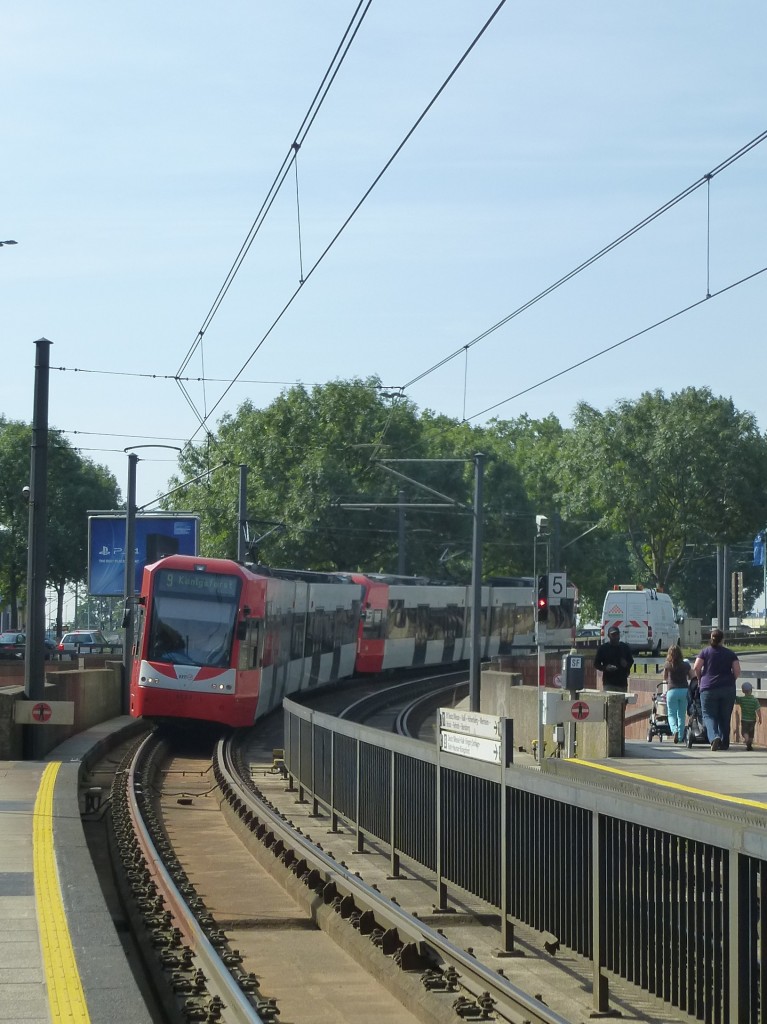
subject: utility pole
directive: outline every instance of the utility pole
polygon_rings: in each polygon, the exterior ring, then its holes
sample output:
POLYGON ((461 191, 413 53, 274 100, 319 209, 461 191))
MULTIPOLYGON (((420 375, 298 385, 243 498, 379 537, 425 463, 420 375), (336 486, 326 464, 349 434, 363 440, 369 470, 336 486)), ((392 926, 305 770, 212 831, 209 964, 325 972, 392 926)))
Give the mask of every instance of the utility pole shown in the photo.
POLYGON ((130 709, 130 678, 132 666, 133 628, 135 604, 135 543, 136 521, 136 471, 138 456, 134 451, 129 453, 125 543, 124 612, 123 625, 124 629, 122 683, 122 701, 123 711, 127 714, 130 709))
POLYGON ((240 464, 239 469, 239 499, 237 559, 241 564, 245 563, 247 555, 248 541, 247 500, 247 483, 248 469, 247 465, 240 464))
MULTIPOLYGON (((36 355, 30 474, 30 486, 24 489, 29 498, 26 646, 24 682, 25 698, 39 701, 44 695, 45 678, 44 665, 45 608, 47 555, 46 550, 48 435, 49 364, 51 342, 44 338, 36 340, 36 355)), ((34 757, 38 751, 38 738, 32 733, 29 753, 34 757)))
POLYGON ((470 671, 470 711, 479 712, 481 703, 481 652, 480 648, 481 638, 482 548, 483 482, 484 454, 477 453, 474 457, 475 478, 473 512, 472 586, 472 617, 470 671))
POLYGON ((400 490, 398 496, 399 505, 398 518, 398 575, 403 576, 406 574, 406 531, 405 492, 400 490))

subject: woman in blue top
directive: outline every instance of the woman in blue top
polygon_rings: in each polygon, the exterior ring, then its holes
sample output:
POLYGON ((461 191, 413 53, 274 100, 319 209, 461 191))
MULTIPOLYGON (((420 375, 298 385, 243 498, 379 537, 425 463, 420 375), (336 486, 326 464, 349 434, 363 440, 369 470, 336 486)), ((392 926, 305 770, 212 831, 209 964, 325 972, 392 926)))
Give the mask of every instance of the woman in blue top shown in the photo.
POLYGON ((740 665, 737 655, 723 645, 723 632, 717 628, 713 628, 710 635, 710 645, 703 649, 697 657, 693 667, 694 674, 699 679, 701 707, 712 751, 729 749, 730 735, 730 723, 736 695, 736 681, 740 674, 740 665))

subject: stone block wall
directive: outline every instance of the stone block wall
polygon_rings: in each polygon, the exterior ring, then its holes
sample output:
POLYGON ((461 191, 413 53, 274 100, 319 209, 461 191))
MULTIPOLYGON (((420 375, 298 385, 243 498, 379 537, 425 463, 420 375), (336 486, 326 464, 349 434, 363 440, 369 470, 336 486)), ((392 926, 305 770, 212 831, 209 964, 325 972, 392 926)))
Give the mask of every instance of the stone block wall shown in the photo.
POLYGON ((0 760, 18 760, 23 758, 24 742, 24 729, 40 730, 40 753, 46 753, 70 737, 104 721, 120 716, 123 712, 122 703, 122 667, 120 662, 109 662, 102 668, 90 669, 79 668, 67 671, 47 672, 43 699, 49 701, 74 701, 75 717, 72 725, 53 726, 45 725, 24 726, 14 723, 14 703, 25 698, 23 686, 3 686, 0 690, 0 760))

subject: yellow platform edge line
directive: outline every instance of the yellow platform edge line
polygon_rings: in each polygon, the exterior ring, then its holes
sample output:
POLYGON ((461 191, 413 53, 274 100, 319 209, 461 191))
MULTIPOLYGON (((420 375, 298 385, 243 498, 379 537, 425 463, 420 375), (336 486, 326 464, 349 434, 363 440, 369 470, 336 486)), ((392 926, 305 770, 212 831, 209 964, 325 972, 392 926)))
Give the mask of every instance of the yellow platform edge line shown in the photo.
POLYGON ((61 762, 52 762, 44 769, 35 803, 33 819, 33 856, 35 893, 44 972, 46 981, 51 1018, 54 1024, 65 1021, 69 1024, 91 1024, 63 905, 55 856, 53 832, 53 800, 56 777, 61 766, 61 762))
POLYGON ((673 790, 696 796, 703 796, 734 804, 763 810, 767 810, 767 803, 687 786, 681 783, 664 780, 591 761, 577 759, 576 763, 628 779, 652 784, 656 786, 673 790))

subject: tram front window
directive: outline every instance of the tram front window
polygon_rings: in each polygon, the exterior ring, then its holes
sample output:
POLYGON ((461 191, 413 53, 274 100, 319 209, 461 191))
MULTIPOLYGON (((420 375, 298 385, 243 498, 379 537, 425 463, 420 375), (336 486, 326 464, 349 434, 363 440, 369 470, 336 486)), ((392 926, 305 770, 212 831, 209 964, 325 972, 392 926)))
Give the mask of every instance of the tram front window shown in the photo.
POLYGON ((232 645, 238 604, 217 600, 157 595, 154 602, 148 649, 150 659, 181 664, 218 667, 226 667, 231 663, 232 645))

